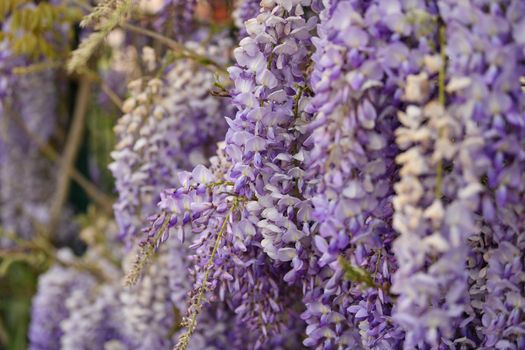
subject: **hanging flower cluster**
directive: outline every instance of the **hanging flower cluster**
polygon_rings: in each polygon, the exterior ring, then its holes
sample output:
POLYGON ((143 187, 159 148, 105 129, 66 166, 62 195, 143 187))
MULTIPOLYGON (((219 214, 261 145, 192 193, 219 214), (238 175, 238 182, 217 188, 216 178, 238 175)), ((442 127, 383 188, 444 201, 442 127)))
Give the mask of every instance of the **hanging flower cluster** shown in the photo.
POLYGON ((53 176, 53 170, 49 162, 40 155, 38 145, 32 140, 33 136, 44 142, 48 142, 53 131, 56 121, 56 90, 53 71, 48 71, 24 76, 11 85, 10 96, 5 98, 2 102, 2 147, 2 166, 0 172, 1 183, 0 188, 2 210, 1 219, 4 229, 21 234, 25 238, 29 237, 34 228, 34 223, 46 224, 49 219, 48 205, 51 195, 48 184, 52 182, 53 176), (32 88, 36 85, 41 86, 43 91, 36 91, 32 88))
MULTIPOLYGON (((108 16, 95 27, 94 36, 109 35, 111 50, 106 90, 99 105, 110 112, 108 96, 122 111, 114 127, 116 142, 109 167, 115 179, 116 199, 112 207, 118 233, 105 229, 106 241, 90 240, 83 257, 56 251, 56 263, 41 276, 33 303, 29 338, 32 349, 233 349, 237 350, 456 349, 525 349, 525 97, 520 78, 525 77, 525 2, 518 0, 251 0, 203 2, 168 0, 153 3, 140 17, 125 11, 125 1, 108 0, 94 9, 108 16), (233 5, 232 20, 215 23, 204 14, 210 8, 223 9, 233 5), (132 57, 134 62, 125 66, 122 57, 132 57), (108 9, 122 16, 116 19, 107 14, 108 9)), ((2 227, 28 238, 34 224, 18 219, 18 211, 43 212, 41 221, 46 223, 46 201, 38 199, 34 172, 17 169, 12 159, 27 157, 30 167, 40 165, 38 147, 12 123, 15 110, 26 127, 46 141, 51 138, 56 97, 55 69, 15 78, 9 53, 0 52, 0 117, 4 134, 0 139, 0 219, 2 227), (34 90, 34 85, 48 86, 45 92, 34 90), (12 172, 27 174, 21 182, 12 172)), ((76 58, 94 45, 87 38, 76 58)))
MULTIPOLYGON (((203 307, 203 300, 226 299, 223 284, 243 285, 247 271, 228 268, 229 261, 237 256, 236 266, 246 259, 234 251, 250 252, 250 245, 267 255, 266 265, 289 286, 288 294, 300 287, 305 310, 300 317, 308 322, 303 345, 321 349, 344 348, 423 348, 447 344, 451 346, 477 346, 488 340, 481 335, 484 315, 474 311, 468 301, 477 296, 470 296, 468 260, 478 254, 472 240, 481 229, 482 206, 481 199, 489 163, 484 158, 485 140, 472 106, 463 95, 488 54, 475 54, 477 62, 454 53, 458 32, 451 15, 462 17, 462 6, 447 3, 334 1, 325 3, 320 13, 317 3, 291 2, 262 2, 258 16, 245 22, 246 36, 234 52, 238 66, 230 68, 230 76, 235 85, 231 94, 239 112, 229 123, 224 146, 212 168, 196 167, 191 174, 181 173, 183 187, 165 192, 159 204, 163 226, 158 218, 148 238, 157 244, 168 236, 163 229, 183 240, 193 234, 196 260, 196 288, 185 323, 188 330, 177 346, 183 349, 196 325, 195 316, 203 307), (301 37, 316 17, 320 19, 316 37, 301 37), (306 24, 303 30, 294 29, 295 20, 306 24), (278 29, 289 27, 283 37, 278 29)), ((478 10, 469 12, 489 21, 502 7, 474 7, 478 10)), ((520 85, 514 82, 515 103, 507 97, 507 106, 520 111, 520 85)), ((240 318, 246 311, 246 305, 234 309, 240 318)), ((479 109, 490 119, 494 109, 479 109)), ((492 79, 497 80, 497 66, 493 66, 492 79)), ((514 44, 510 32, 502 37, 514 44)), ((507 49, 522 57, 523 50, 507 49)), ((281 288, 277 282, 272 290, 277 293, 281 288)), ((251 307, 265 307, 263 301, 251 307)), ((268 328, 259 326, 264 335, 268 328)))
MULTIPOLYGON (((88 274, 80 274, 76 271, 65 268, 61 266, 54 266, 40 277, 37 295, 33 298, 32 313, 32 323, 29 331, 30 349, 36 350, 61 348, 61 340, 65 333, 61 326, 62 322, 71 316, 71 308, 64 301, 65 298, 73 298, 73 292, 82 297, 86 290, 93 287, 95 283, 93 277, 88 274)), ((72 259, 72 253, 66 250, 59 253, 67 259, 72 259)))
MULTIPOLYGON (((58 96, 63 86, 58 77, 56 69, 48 68, 32 71, 31 66, 38 63, 40 59, 18 54, 15 45, 3 36, 0 40, 0 214, 0 223, 4 231, 17 234, 21 238, 27 239, 35 235, 35 231, 50 221, 50 206, 53 195, 52 191, 57 173, 51 161, 42 155, 41 147, 48 144, 60 123, 59 101, 58 96)), ((56 238, 68 236, 75 227, 68 222, 72 217, 69 212, 62 216, 59 231, 52 234, 56 238)), ((0 18, 0 32, 8 32, 16 18, 7 12, 7 18, 0 18)), ((67 26, 57 24, 60 34, 55 40, 57 45, 64 46, 63 37, 67 31, 67 26)), ((11 244, 4 237, 0 237, 0 246, 11 244)), ((35 8, 27 3, 22 8, 29 11, 35 8)))
MULTIPOLYGON (((176 178, 177 171, 189 169, 198 164, 206 164, 209 157, 214 152, 216 142, 223 137, 226 124, 223 117, 229 109, 226 103, 211 95, 210 90, 213 86, 213 73, 206 70, 189 60, 176 60, 165 69, 163 78, 141 79, 131 82, 129 87, 131 96, 126 100, 123 106, 125 114, 118 120, 115 130, 117 137, 117 144, 112 156, 114 160, 110 167, 116 180, 116 186, 119 193, 119 199, 115 206, 115 216, 121 231, 121 236, 130 239, 139 231, 145 219, 154 213, 162 189, 174 184, 171 179, 176 178)), ((230 40, 219 35, 216 40, 217 45, 209 45, 208 53, 219 57, 222 63, 227 63, 230 40)), ((188 42, 187 46, 203 52, 202 48, 197 42, 188 42)), ((155 58, 152 58, 152 66, 156 65, 155 58)), ((149 50, 145 48, 146 56, 149 50)))
POLYGON ((197 4, 197 0, 163 0, 162 6, 159 10, 154 25, 157 30, 166 32, 171 36, 176 36, 180 37, 190 33, 193 26, 193 19, 197 4))

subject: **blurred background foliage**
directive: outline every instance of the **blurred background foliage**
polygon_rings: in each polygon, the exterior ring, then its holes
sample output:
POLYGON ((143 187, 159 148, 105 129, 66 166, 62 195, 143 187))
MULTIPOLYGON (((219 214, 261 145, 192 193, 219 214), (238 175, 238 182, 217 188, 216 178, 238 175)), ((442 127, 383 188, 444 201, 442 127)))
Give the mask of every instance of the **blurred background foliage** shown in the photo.
POLYGON ((6 273, 0 277, 0 313, 0 348, 7 350, 21 350, 27 348, 27 334, 30 317, 31 298, 36 291, 36 287, 38 274, 43 271, 34 266, 20 261, 11 264, 7 269, 6 273))
MULTIPOLYGON (((126 82, 122 83, 115 96, 109 96, 116 91, 100 85, 104 82, 101 73, 109 70, 112 51, 107 45, 99 45, 90 53, 80 71, 66 71, 66 63, 82 40, 105 29, 109 17, 114 16, 111 11, 95 21, 94 29, 81 29, 81 19, 103 1, 87 0, 0 0, 0 52, 6 42, 14 57, 20 57, 21 61, 13 70, 14 75, 30 74, 52 68, 60 70, 58 79, 62 80, 59 86, 58 124, 47 148, 41 151, 42 155, 58 163, 63 152, 72 123, 81 78, 88 78, 93 82, 86 114, 86 124, 82 132, 82 139, 73 168, 110 199, 114 198, 114 180, 107 166, 111 162, 110 153, 115 147, 114 125, 121 112, 118 105, 126 96, 126 82)), ((97 210, 92 199, 78 181, 71 181, 66 205, 73 208, 74 219, 79 228, 80 234, 63 241, 54 242, 50 245, 43 228, 35 240, 18 242, 17 249, 0 256, 0 350, 25 350, 28 345, 27 335, 30 318, 31 300, 36 291, 38 278, 54 261, 56 249, 67 245, 79 256, 85 251, 87 245, 100 245, 100 240, 105 240, 103 230, 96 234, 97 221, 102 226, 109 215, 97 210)), ((233 0, 216 0, 202 3, 209 7, 200 7, 201 18, 212 18, 212 33, 231 26, 229 14, 233 6, 233 0)), ((147 14, 134 7, 133 17, 137 22, 151 21, 147 14)), ((135 38, 143 45, 149 40, 139 35, 135 38)), ((8 234, 0 229, 0 235, 8 234)), ((115 24, 122 18, 115 18, 115 24)))
POLYGON ((63 45, 56 45, 56 43, 61 41, 63 27, 60 25, 78 22, 82 17, 82 12, 78 7, 74 7, 64 4, 42 1, 20 0, 2 0, 0 3, 0 22, 4 22, 10 14, 10 20, 6 29, 0 35, 0 41, 5 39, 9 41, 10 46, 15 54, 20 56, 24 55, 34 59, 43 56, 48 58, 55 59, 68 54, 67 47, 65 52, 63 45))
MULTIPOLYGON (((42 69, 59 65, 69 57, 71 50, 78 43, 79 29, 78 24, 84 14, 79 6, 72 6, 70 2, 27 0, 0 0, 0 24, 5 24, 0 34, 0 42, 7 41, 16 56, 24 57, 33 63, 15 71, 15 74, 25 74, 42 69), (67 44, 63 45, 65 36, 67 44)), ((0 258, 0 350, 23 350, 27 348, 27 337, 30 318, 31 300, 36 291, 38 277, 40 273, 44 272, 52 261, 52 257, 40 254, 36 250, 29 255, 26 250, 18 255, 0 258), (26 258, 33 255, 32 259, 26 258)), ((114 145, 113 125, 117 114, 110 115, 97 105, 96 97, 92 97, 88 112, 86 130, 79 154, 76 160, 76 169, 96 184, 99 189, 106 193, 113 193, 113 179, 107 167, 110 161, 110 152, 114 145)), ((62 100, 59 108, 63 118, 60 129, 55 133, 52 147, 59 149, 63 144, 69 128, 78 84, 74 76, 63 76, 67 81, 65 91, 61 91, 62 100)), ((68 202, 74 208, 80 227, 89 225, 91 220, 88 213, 89 199, 82 187, 72 181, 68 202)), ((85 249, 85 244, 78 238, 71 242, 60 242, 71 247, 79 254, 85 249)))

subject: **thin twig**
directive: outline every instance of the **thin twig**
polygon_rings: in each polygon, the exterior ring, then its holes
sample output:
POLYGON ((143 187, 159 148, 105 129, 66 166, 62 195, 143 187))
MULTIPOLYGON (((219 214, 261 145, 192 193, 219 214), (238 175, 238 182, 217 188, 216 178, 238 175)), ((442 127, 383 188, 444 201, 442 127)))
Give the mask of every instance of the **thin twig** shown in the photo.
POLYGON ((5 345, 7 349, 7 347, 9 340, 9 336, 6 330, 6 328, 2 320, 2 318, 0 318, 0 345, 5 345))
MULTIPOLYGON (((139 250, 137 254, 136 258, 130 270, 126 275, 124 279, 124 286, 130 287, 136 284, 140 277, 142 272, 153 256, 154 256, 156 248, 157 248, 168 227, 169 223, 169 216, 166 215, 162 224, 159 230, 154 237, 152 241, 146 241, 142 242, 139 246, 139 250)), ((155 225, 153 223, 153 228, 155 225)))
POLYGON ((213 248, 207 263, 205 266, 205 271, 204 276, 198 291, 197 298, 194 304, 188 307, 189 314, 183 323, 186 328, 185 333, 180 336, 176 345, 173 350, 186 350, 193 334, 197 326, 197 317, 201 310, 205 295, 205 294, 208 289, 207 285, 208 281, 220 243, 226 231, 230 219, 238 204, 237 200, 235 200, 225 218, 215 240, 213 248))
POLYGON ((116 92, 111 89, 99 75, 95 72, 87 68, 80 68, 79 71, 81 72, 80 79, 85 77, 99 84, 100 84, 101 89, 110 99, 117 108, 122 112, 123 112, 122 108, 123 102, 116 92))
POLYGON ((169 38, 163 35, 148 29, 139 27, 128 23, 123 23, 119 25, 124 29, 140 34, 150 37, 157 40, 163 44, 167 46, 178 54, 182 58, 187 58, 193 60, 198 63, 204 66, 212 66, 219 72, 223 74, 228 74, 227 69, 217 62, 208 57, 201 55, 186 47, 180 43, 169 38))
POLYGON ((45 61, 25 66, 18 66, 13 68, 13 73, 16 75, 25 75, 37 73, 46 70, 50 69, 59 68, 63 66, 65 62, 61 61, 45 61))
POLYGON ((99 82, 100 84, 101 90, 105 93, 117 108, 122 112, 123 112, 122 108, 123 102, 117 94, 116 94, 101 78, 99 82))
POLYGON ((56 248, 48 242, 45 238, 37 237, 33 243, 35 249, 39 249, 50 258, 54 261, 61 265, 66 267, 70 267, 82 271, 86 271, 88 272, 100 280, 110 280, 109 276, 106 276, 104 272, 100 267, 95 264, 81 259, 69 260, 62 259, 57 253, 56 248))
MULTIPOLYGON (((81 187, 92 200, 108 214, 112 214, 113 199, 109 196, 102 192, 92 183, 86 178, 75 168, 69 168, 69 176, 81 187)), ((50 145, 43 140, 37 135, 33 133, 29 129, 21 119, 21 117, 16 113, 10 113, 14 116, 13 120, 22 131, 36 144, 40 151, 45 157, 54 162, 58 162, 60 158, 59 153, 50 145)))
MULTIPOLYGON (((225 67, 208 57, 200 55, 180 43, 154 31, 131 24, 123 21, 122 23, 115 22, 115 25, 120 25, 123 29, 150 37, 165 45, 182 56, 182 58, 186 58, 191 59, 204 66, 212 66, 219 72, 227 75, 228 73, 225 67)), ((74 3, 86 10, 93 12, 94 8, 88 5, 84 4, 77 0, 70 0, 74 3)), ((75 65, 75 67, 80 67, 80 65, 75 65)))
MULTIPOLYGON (((438 101, 445 109, 446 101, 445 87, 446 73, 446 28, 444 24, 439 27, 439 38, 440 48, 441 66, 439 71, 438 80, 438 101)), ((443 160, 441 157, 438 161, 436 172, 435 189, 435 197, 439 200, 442 196, 443 168, 443 160)), ((442 127, 438 132, 439 138, 443 138, 444 131, 442 127)))
POLYGON ((181 51, 185 49, 182 44, 163 35, 148 29, 136 26, 132 24, 128 23, 121 23, 120 25, 123 29, 140 34, 148 36, 159 41, 172 49, 176 51, 181 51))
POLYGON ((58 224, 59 218, 69 192, 70 177, 79 149, 82 142, 84 132, 86 113, 89 100, 91 81, 86 78, 81 79, 79 89, 75 103, 75 109, 71 128, 67 138, 65 149, 61 162, 57 180, 56 191, 55 195, 51 204, 51 217, 49 231, 53 233, 58 224))
POLYGON ((99 266, 94 263, 79 258, 71 260, 67 259, 63 259, 58 255, 55 247, 45 237, 37 235, 31 240, 23 240, 15 233, 7 232, 0 230, 0 237, 4 236, 16 243, 17 247, 14 249, 0 249, 0 258, 7 259, 25 260, 30 262, 30 258, 35 256, 36 253, 41 253, 50 261, 55 262, 65 267, 70 267, 81 271, 85 271, 102 281, 107 281, 111 280, 99 266))

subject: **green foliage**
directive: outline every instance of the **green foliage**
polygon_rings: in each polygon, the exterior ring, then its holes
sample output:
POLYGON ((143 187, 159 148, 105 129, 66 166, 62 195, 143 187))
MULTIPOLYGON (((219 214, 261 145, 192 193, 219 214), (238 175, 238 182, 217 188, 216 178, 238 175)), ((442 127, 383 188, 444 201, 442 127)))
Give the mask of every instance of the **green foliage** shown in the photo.
POLYGON ((59 47, 53 43, 64 42, 63 34, 60 30, 60 25, 66 23, 74 23, 80 20, 82 13, 78 8, 65 5, 54 5, 47 2, 36 2, 28 0, 2 0, 0 3, 0 22, 4 22, 9 18, 10 20, 5 32, 0 32, 0 40, 7 39, 15 55, 19 55, 26 56, 32 59, 48 58, 49 59, 56 59, 68 53, 63 51, 63 47, 68 48, 66 44, 59 47))
POLYGON ((371 275, 368 271, 357 266, 353 265, 344 259, 341 255, 338 259, 339 263, 343 269, 345 279, 349 280, 356 283, 362 283, 368 287, 372 287, 373 288, 377 287, 371 275))
POLYGON ((417 10, 413 10, 408 13, 407 18, 410 24, 414 26, 416 31, 416 35, 419 37, 425 37, 431 35, 435 30, 438 24, 438 18, 425 11, 417 10))
POLYGON ((95 8, 87 15, 82 19, 81 24, 82 27, 93 26, 99 25, 104 19, 110 17, 112 12, 121 4, 127 0, 104 0, 99 2, 95 8))
POLYGON ((22 262, 15 262, 10 267, 6 275, 0 278, 0 349, 11 350, 23 350, 27 348, 27 336, 30 317, 30 312, 31 300, 36 290, 36 285, 38 276, 38 272, 29 265, 22 262))
POLYGON ((125 20, 129 16, 133 4, 132 0, 107 0, 102 2, 82 21, 81 25, 95 24, 96 31, 89 35, 72 54, 71 58, 68 63, 68 70, 71 72, 77 71, 85 66, 95 51, 110 32, 125 20))
POLYGON ((49 267, 52 261, 49 254, 48 254, 43 250, 38 248, 44 239, 39 232, 32 241, 22 240, 14 233, 6 232, 0 228, 0 238, 4 238, 16 244, 16 246, 11 248, 0 249, 0 278, 2 278, 8 274, 11 266, 17 263, 24 263, 32 267, 36 270, 44 271, 49 267))
POLYGON ((19 6, 30 2, 30 0, 4 0, 0 1, 0 22, 4 22, 7 17, 9 13, 13 12, 19 6))
POLYGON ((114 178, 108 168, 108 166, 112 161, 110 154, 115 145, 115 136, 113 129, 115 122, 114 118, 97 105, 96 101, 92 103, 88 112, 87 124, 88 130, 88 141, 89 153, 100 172, 100 177, 96 184, 106 193, 111 193, 114 187, 114 178))

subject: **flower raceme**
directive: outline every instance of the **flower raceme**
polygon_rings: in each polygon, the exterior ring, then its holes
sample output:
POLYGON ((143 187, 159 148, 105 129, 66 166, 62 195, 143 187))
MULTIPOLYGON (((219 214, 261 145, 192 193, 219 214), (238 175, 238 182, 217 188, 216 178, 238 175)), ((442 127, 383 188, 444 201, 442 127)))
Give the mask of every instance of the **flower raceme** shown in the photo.
MULTIPOLYGON (((76 280, 66 283, 53 275, 68 274, 54 267, 43 280, 34 308, 35 318, 79 320, 77 328, 70 321, 52 329, 62 344, 74 344, 75 329, 79 345, 86 333, 100 334, 103 344, 122 348, 229 349, 484 349, 525 349, 524 270, 525 216, 525 97, 517 77, 525 76, 525 6, 520 0, 434 0, 238 0, 235 20, 240 32, 177 33, 193 51, 227 65, 230 36, 240 41, 232 53, 235 63, 227 69, 231 85, 216 83, 225 95, 220 98, 210 93, 215 78, 211 72, 188 57, 164 60, 157 77, 148 77, 132 84, 124 115, 116 126, 118 141, 112 166, 119 198, 114 211, 124 240, 130 247, 143 227, 139 257, 127 280, 137 285, 128 290, 108 282, 92 296, 94 311, 81 303, 80 291, 70 298, 68 310, 40 311, 41 299, 57 300, 57 294, 69 292, 76 280), (107 314, 107 332, 79 321, 88 312, 94 322, 107 314), (46 288, 58 287, 46 295, 46 288), (150 322, 158 328, 148 331, 150 322)), ((194 26, 201 25, 188 14, 183 20, 194 26)), ((165 1, 165 5, 180 8, 178 1, 165 1)), ((39 341, 36 327, 31 338, 39 341)))

